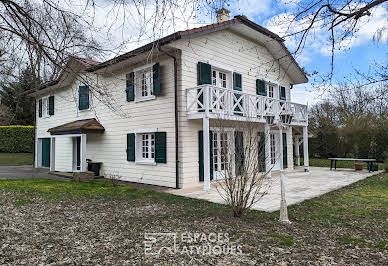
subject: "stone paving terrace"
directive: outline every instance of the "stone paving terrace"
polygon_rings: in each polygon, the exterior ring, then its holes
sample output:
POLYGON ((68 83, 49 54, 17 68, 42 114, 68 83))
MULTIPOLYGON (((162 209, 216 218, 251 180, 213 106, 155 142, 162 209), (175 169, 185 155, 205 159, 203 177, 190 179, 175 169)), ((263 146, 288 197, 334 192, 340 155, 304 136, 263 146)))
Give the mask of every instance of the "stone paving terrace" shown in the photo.
MULTIPOLYGON (((286 200, 288 205, 298 203, 321 195, 348 185, 376 174, 380 172, 373 172, 369 173, 367 170, 357 171, 350 169, 343 169, 331 170, 328 168, 314 167, 310 167, 310 172, 303 172, 303 168, 297 168, 293 171, 285 172, 286 200)), ((268 194, 263 197, 260 201, 255 204, 252 208, 253 209, 271 212, 280 209, 280 187, 279 174, 273 174, 270 180, 271 184, 268 194)), ((168 193, 194 198, 203 199, 212 202, 225 204, 224 201, 213 184, 210 191, 203 191, 203 185, 195 187, 185 188, 178 190, 167 190, 168 193)))

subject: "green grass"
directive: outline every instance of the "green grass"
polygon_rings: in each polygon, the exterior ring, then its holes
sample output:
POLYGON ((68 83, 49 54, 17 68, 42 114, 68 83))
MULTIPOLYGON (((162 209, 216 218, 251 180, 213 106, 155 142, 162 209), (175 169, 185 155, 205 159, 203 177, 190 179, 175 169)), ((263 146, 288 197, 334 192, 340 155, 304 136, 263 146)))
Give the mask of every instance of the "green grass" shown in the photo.
POLYGON ((293 246, 295 243, 292 237, 288 236, 286 236, 279 234, 273 234, 272 237, 280 240, 280 243, 285 246, 293 246))
POLYGON ((33 163, 33 154, 31 153, 0 153, 0 165, 7 165, 11 166, 24 165, 32 165, 33 163))
MULTIPOLYGON (((310 158, 309 160, 309 164, 310 166, 321 167, 326 167, 330 168, 330 160, 326 159, 314 158, 310 158)), ((337 168, 350 168, 354 169, 354 162, 352 161, 337 161, 337 168)), ((383 169, 383 163, 378 163, 379 167, 379 169, 383 169)), ((364 169, 367 169, 367 163, 364 162, 363 164, 364 169)), ((304 161, 302 157, 301 160, 301 165, 303 165, 304 161)), ((333 169, 334 167, 334 161, 333 163, 333 169)))
POLYGON ((44 179, 12 180, 0 180, 0 190, 13 192, 11 202, 16 208, 33 205, 37 195, 44 204, 54 204, 60 200, 67 200, 71 202, 81 199, 86 202, 89 198, 113 203, 120 206, 120 201, 131 201, 131 206, 135 207, 158 203, 174 212, 165 212, 136 221, 142 227, 151 224, 162 226, 168 231, 177 230, 172 223, 179 221, 175 226, 182 225, 190 226, 190 230, 201 232, 202 228, 201 221, 207 221, 220 230, 225 230, 235 239, 242 235, 246 236, 243 242, 254 249, 263 243, 272 244, 285 248, 293 248, 302 249, 307 245, 315 245, 322 246, 335 244, 346 248, 363 247, 372 248, 376 250, 387 250, 387 243, 383 236, 388 230, 386 220, 388 216, 388 173, 383 173, 368 178, 338 190, 326 194, 320 197, 305 201, 299 204, 293 205, 288 208, 289 217, 292 222, 291 226, 278 223, 279 212, 268 213, 252 210, 248 211, 242 218, 233 218, 231 208, 227 206, 196 199, 192 199, 159 192, 119 185, 114 187, 110 182, 100 181, 85 182, 65 181, 59 181, 44 179))

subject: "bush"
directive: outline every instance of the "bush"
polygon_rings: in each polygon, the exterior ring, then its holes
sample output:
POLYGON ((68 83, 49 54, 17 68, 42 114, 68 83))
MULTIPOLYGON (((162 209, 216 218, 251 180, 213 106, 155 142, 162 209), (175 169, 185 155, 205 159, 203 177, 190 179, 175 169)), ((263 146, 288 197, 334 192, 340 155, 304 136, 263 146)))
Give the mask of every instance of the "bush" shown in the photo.
POLYGON ((384 165, 383 166, 385 171, 388 173, 388 151, 385 151, 384 156, 385 160, 384 161, 384 165))
POLYGON ((15 125, 17 126, 0 126, 0 152, 13 153, 18 153, 25 152, 29 153, 33 152, 34 140, 34 126, 21 126, 15 125))

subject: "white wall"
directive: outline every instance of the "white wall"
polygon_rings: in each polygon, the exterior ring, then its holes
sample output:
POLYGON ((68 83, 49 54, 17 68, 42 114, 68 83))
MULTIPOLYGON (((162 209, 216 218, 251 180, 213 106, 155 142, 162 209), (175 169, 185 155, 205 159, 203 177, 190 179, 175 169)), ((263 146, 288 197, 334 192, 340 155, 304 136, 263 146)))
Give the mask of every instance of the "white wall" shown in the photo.
MULTIPOLYGON (((103 103, 96 98, 92 96, 92 110, 78 111, 77 107, 78 81, 69 87, 59 90, 55 92, 55 115, 49 118, 37 118, 37 137, 49 136, 47 129, 76 120, 95 117, 105 128, 105 132, 101 134, 88 134, 86 158, 96 161, 103 162, 102 174, 115 173, 121 175, 123 180, 166 186, 175 187, 175 157, 173 60, 167 57, 155 60, 160 62, 161 66, 162 95, 153 100, 142 102, 126 102, 125 87, 125 74, 140 65, 129 66, 109 75, 98 75, 99 83, 112 95, 102 98, 103 103), (142 165, 126 161, 126 134, 142 128, 156 128, 160 131, 167 131, 167 164, 147 165, 142 165), (108 105, 112 106, 112 102, 116 110, 111 110, 108 105), (107 105, 105 98, 110 99, 111 103, 107 105)), ((227 30, 223 30, 194 38, 189 40, 179 40, 170 45, 181 50, 181 54, 178 58, 179 110, 179 118, 180 130, 179 137, 180 183, 184 186, 195 185, 199 183, 198 148, 198 131, 202 129, 202 120, 188 120, 186 116, 186 89, 197 86, 197 65, 199 61, 225 66, 242 75, 243 92, 256 94, 256 78, 274 81, 286 87, 287 91, 287 100, 290 100, 290 80, 281 68, 274 62, 268 67, 272 57, 266 48, 227 30)), ((56 170, 69 169, 67 148, 56 142, 56 170), (61 154, 62 150, 67 152, 61 154)), ((292 135, 288 133, 288 165, 292 167, 292 135)), ((263 131, 263 125, 258 125, 258 131, 263 131)), ((210 127, 215 124, 211 120, 210 127)))
MULTIPOLYGON (((175 153, 174 130, 174 104, 173 69, 172 58, 162 57, 153 62, 160 62, 161 68, 162 95, 156 97, 156 99, 142 102, 127 102, 125 90, 125 74, 131 72, 137 65, 122 69, 111 75, 98 76, 100 86, 107 89, 111 95, 100 101, 94 95, 91 100, 92 110, 78 111, 77 100, 79 82, 75 82, 72 86, 55 91, 55 114, 48 118, 39 118, 37 109, 37 138, 49 136, 48 129, 72 121, 95 117, 104 127, 106 131, 102 134, 87 134, 87 145, 86 158, 96 161, 103 162, 102 174, 113 173, 121 175, 123 180, 166 186, 175 187, 175 153), (167 164, 159 163, 155 165, 142 165, 127 161, 126 148, 126 139, 127 133, 133 133, 136 129, 155 128, 159 131, 167 132, 167 164), (115 110, 107 107, 114 106, 115 110), (106 103, 109 98, 110 103, 106 103)), ((56 171, 71 171, 71 161, 69 151, 72 147, 71 143, 65 143, 69 138, 57 138, 56 147, 56 171)))
MULTIPOLYGON (((228 30, 220 31, 196 37, 189 40, 181 40, 172 44, 176 47, 182 50, 180 77, 179 81, 182 88, 180 96, 180 135, 181 151, 180 155, 181 169, 181 175, 184 186, 191 186, 199 183, 198 141, 198 131, 202 129, 202 120, 188 120, 186 116, 186 98, 185 89, 197 86, 197 64, 199 61, 221 66, 231 69, 235 72, 242 74, 242 83, 243 91, 249 93, 256 94, 256 79, 262 79, 275 82, 286 87, 286 92, 287 100, 290 101, 290 80, 287 74, 279 66, 267 49, 259 44, 242 37, 228 30)), ((292 168, 292 138, 291 133, 288 133, 288 165, 292 168)), ((263 131, 263 125, 258 125, 258 131, 263 131)))

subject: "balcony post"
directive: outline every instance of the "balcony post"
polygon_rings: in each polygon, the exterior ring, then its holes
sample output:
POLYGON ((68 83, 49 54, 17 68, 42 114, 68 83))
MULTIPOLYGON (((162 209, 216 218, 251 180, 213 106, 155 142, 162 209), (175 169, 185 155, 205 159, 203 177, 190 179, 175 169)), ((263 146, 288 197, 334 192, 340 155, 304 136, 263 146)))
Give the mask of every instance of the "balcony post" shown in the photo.
POLYGON ((299 152, 300 146, 300 136, 298 135, 297 134, 294 138, 295 151, 296 161, 296 165, 299 166, 300 166, 300 150, 299 152))
POLYGON ((204 190, 209 192, 210 188, 210 142, 209 121, 209 87, 207 86, 203 88, 205 115, 203 118, 203 145, 204 173, 204 190))
POLYGON ((283 157, 283 137, 282 133, 283 133, 281 124, 279 124, 279 156, 280 180, 281 192, 280 213, 280 221, 284 223, 290 223, 289 219, 288 218, 288 214, 287 205, 285 197, 285 181, 283 163, 284 158, 283 157))
POLYGON ((303 142, 304 160, 304 171, 307 172, 309 171, 309 161, 308 144, 308 130, 307 126, 303 126, 303 142))

